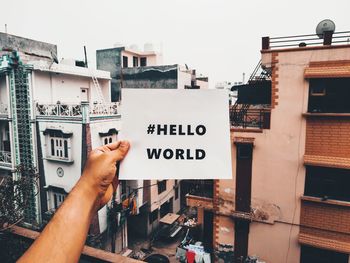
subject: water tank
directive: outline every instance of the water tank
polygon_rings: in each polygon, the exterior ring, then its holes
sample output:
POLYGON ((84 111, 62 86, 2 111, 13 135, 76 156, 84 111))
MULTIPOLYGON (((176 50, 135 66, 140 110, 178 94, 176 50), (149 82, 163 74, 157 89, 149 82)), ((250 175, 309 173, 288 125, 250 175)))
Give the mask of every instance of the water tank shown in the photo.
POLYGON ((135 51, 139 51, 139 48, 137 44, 131 44, 129 47, 129 49, 135 51))
POLYGON ((117 42, 112 46, 115 48, 117 48, 124 47, 124 46, 121 42, 117 42))
POLYGON ((144 52, 150 52, 154 51, 154 47, 153 43, 145 43, 144 46, 144 52))

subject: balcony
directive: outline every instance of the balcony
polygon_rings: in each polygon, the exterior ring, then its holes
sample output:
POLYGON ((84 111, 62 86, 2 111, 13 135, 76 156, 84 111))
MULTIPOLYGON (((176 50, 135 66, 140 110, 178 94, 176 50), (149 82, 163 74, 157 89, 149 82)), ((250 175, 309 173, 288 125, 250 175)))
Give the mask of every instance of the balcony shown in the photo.
POLYGON ((240 106, 242 107, 234 107, 236 106, 231 107, 230 112, 230 123, 232 128, 239 129, 269 129, 270 127, 270 119, 271 111, 268 109, 260 108, 251 108, 251 109, 247 106, 245 105, 240 106))
POLYGON ((333 200, 328 200, 324 201, 320 198, 305 196, 301 197, 301 207, 300 224, 299 243, 310 246, 333 250, 344 253, 350 253, 350 203, 348 202, 333 200))
POLYGON ((81 117, 82 115, 82 110, 81 105, 77 104, 73 105, 63 104, 37 104, 37 115, 40 116, 64 117, 81 117))
MULTIPOLYGON (((84 105, 80 104, 44 104, 38 103, 36 108, 36 112, 37 116, 47 117, 68 118, 82 118, 83 114, 83 109, 84 105)), ((88 108, 88 112, 91 117, 110 116, 118 115, 118 107, 119 107, 118 103, 111 103, 99 104, 95 103, 91 105, 87 104, 88 108)))
POLYGON ((90 106, 90 116, 102 116, 117 115, 119 112, 119 108, 118 110, 119 104, 120 103, 109 103, 107 104, 94 104, 90 106))
POLYGON ((0 166, 7 167, 11 167, 12 160, 11 157, 11 152, 5 151, 0 151, 0 166))

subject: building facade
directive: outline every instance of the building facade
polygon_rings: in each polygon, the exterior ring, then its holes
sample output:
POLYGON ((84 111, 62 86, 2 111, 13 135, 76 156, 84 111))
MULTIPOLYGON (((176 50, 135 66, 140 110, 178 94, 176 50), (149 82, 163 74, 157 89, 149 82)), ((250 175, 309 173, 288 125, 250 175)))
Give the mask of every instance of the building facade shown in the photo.
POLYGON ((198 221, 205 227, 212 216, 212 242, 218 256, 222 258, 229 257, 232 262, 241 262, 249 255, 253 255, 266 262, 349 262, 350 247, 349 186, 349 141, 350 109, 348 105, 350 72, 350 46, 343 33, 333 33, 337 37, 332 44, 332 32, 325 32, 322 41, 315 37, 321 44, 308 45, 302 37, 280 38, 263 38, 260 73, 254 75, 247 84, 239 87, 237 102, 231 109, 230 119, 231 124, 232 161, 233 180, 214 181, 212 198, 191 195, 187 196, 187 204, 198 209, 198 221), (291 41, 285 42, 286 46, 277 45, 281 39, 291 41))
MULTIPOLYGON (((25 210, 25 222, 35 229, 40 229, 60 205, 80 177, 86 160, 89 153, 92 149, 117 140, 117 136, 120 129, 120 115, 118 111, 118 103, 111 103, 111 80, 109 72, 78 66, 74 60, 57 61, 57 46, 7 34, 0 33, 1 52, 0 65, 0 102, 1 114, 0 127, 1 141, 0 170, 1 176, 11 176, 15 180, 24 176, 36 178, 33 184, 33 194, 28 197, 29 202, 25 210)), ((96 215, 89 233, 92 239, 103 235, 104 243, 108 239, 107 232, 110 224, 107 219, 110 207, 105 206, 96 215)), ((124 245, 120 250, 127 246, 127 233, 125 224, 124 234, 117 237, 125 240, 124 245)), ((121 202, 120 195, 116 195, 116 201, 121 202)))

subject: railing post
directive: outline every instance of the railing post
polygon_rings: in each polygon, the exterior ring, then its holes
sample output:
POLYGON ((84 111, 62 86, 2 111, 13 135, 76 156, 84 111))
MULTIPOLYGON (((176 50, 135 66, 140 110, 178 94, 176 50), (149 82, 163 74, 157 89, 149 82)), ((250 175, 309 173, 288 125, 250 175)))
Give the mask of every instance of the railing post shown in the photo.
POLYGON ((323 45, 331 45, 332 43, 332 41, 333 31, 325 31, 323 35, 323 45))
POLYGON ((82 116, 82 120, 83 124, 89 123, 90 121, 90 111, 89 102, 86 102, 82 101, 81 104, 82 116))
POLYGON ((270 38, 268 37, 262 37, 262 50, 268 50, 270 47, 270 38))

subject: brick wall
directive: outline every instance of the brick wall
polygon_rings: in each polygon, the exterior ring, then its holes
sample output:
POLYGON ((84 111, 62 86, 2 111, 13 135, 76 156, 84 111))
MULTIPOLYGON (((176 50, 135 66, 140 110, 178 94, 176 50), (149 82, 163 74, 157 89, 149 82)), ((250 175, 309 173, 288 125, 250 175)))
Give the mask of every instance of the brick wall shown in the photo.
POLYGON ((343 163, 343 166, 337 166, 340 168, 347 168, 350 164, 350 117, 308 117, 306 127, 306 141, 305 156, 319 156, 319 158, 321 163, 317 163, 317 157, 315 161, 315 165, 322 165, 323 162, 327 163, 326 159, 321 157, 333 157, 333 163, 343 163))
POLYGON ((271 108, 275 108, 278 104, 278 82, 279 84, 278 79, 279 76, 278 71, 278 67, 277 65, 279 61, 278 58, 278 54, 279 53, 276 52, 272 53, 272 74, 271 81, 272 79, 271 88, 271 108))
POLYGON ((301 225, 299 239, 300 243, 322 248, 334 250, 346 253, 350 253, 350 206, 343 205, 329 204, 325 202, 304 200, 302 199, 300 223, 301 225))

